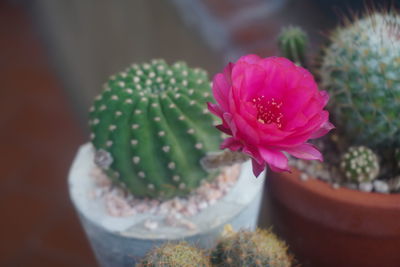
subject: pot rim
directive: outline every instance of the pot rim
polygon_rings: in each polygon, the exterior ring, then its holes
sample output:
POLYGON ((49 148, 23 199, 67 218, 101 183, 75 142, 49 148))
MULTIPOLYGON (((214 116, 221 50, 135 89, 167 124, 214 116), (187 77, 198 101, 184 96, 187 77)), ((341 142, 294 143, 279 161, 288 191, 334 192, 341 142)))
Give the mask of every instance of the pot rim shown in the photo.
POLYGON ((330 184, 315 177, 311 177, 305 181, 300 179, 300 174, 303 172, 292 167, 291 173, 279 173, 280 176, 285 177, 288 182, 309 192, 318 195, 322 198, 330 199, 341 202, 345 204, 359 205, 364 206, 378 207, 397 210, 400 212, 400 194, 388 194, 372 192, 364 192, 343 187, 335 188, 330 184))
POLYGON ((277 201, 283 208, 289 210, 310 221, 324 225, 329 228, 352 233, 359 235, 383 236, 387 237, 395 235, 400 236, 400 194, 387 194, 363 192, 346 188, 341 188, 335 189, 330 184, 315 178, 310 178, 305 181, 300 179, 300 171, 293 168, 291 173, 274 173, 270 171, 266 180, 267 184, 267 189, 273 201, 277 201))

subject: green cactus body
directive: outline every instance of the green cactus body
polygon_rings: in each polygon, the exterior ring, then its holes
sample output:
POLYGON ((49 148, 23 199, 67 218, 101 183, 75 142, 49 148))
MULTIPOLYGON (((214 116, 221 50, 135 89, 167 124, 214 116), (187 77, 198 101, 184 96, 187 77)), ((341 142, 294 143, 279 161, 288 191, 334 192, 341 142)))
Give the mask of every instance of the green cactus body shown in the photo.
POLYGON ((393 146, 396 141, 400 140, 400 122, 399 118, 400 110, 400 17, 396 14, 386 14, 374 13, 351 24, 337 29, 331 36, 331 44, 324 50, 324 54, 319 71, 322 86, 329 91, 331 98, 329 106, 339 129, 343 129, 344 133, 352 143, 368 145, 373 148, 393 146))
POLYGON ((370 149, 364 146, 358 146, 356 147, 350 147, 348 151, 342 156, 340 164, 340 168, 346 179, 350 182, 359 183, 366 182, 370 182, 378 176, 380 167, 378 158, 374 152, 370 149))
POLYGON ((278 38, 279 47, 282 55, 287 58, 299 65, 306 66, 306 51, 308 44, 308 38, 306 33, 299 27, 291 26, 283 28, 278 38))
POLYGON ((95 161, 108 175, 113 180, 123 185, 134 195, 138 197, 165 198, 185 195, 198 186, 202 180, 208 177, 208 173, 201 167, 200 160, 207 152, 217 150, 221 140, 213 126, 213 118, 208 112, 205 102, 212 101, 210 94, 210 84, 207 74, 204 70, 188 68, 184 62, 178 62, 171 66, 167 65, 163 60, 154 60, 150 63, 139 65, 134 64, 123 72, 111 77, 104 90, 96 99, 90 113, 91 140, 96 150, 95 161))
POLYGON ((292 257, 288 254, 286 245, 281 241, 270 231, 259 229, 253 232, 242 230, 236 233, 232 232, 223 235, 215 248, 211 253, 211 261, 213 266, 222 267, 240 267, 244 266, 263 267, 287 267, 292 265, 292 257))
POLYGON ((143 258, 141 262, 138 266, 141 267, 201 267, 207 267, 211 266, 209 260, 207 256, 205 256, 204 252, 190 245, 185 242, 175 244, 173 243, 167 243, 159 247, 152 250, 143 258))

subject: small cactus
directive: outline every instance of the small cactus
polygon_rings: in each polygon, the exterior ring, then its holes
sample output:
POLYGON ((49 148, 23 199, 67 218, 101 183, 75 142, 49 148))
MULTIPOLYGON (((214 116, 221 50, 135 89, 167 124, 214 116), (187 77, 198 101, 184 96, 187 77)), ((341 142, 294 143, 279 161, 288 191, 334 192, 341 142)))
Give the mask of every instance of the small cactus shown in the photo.
POLYGON ((282 55, 287 58, 299 65, 304 67, 306 64, 306 50, 308 46, 308 37, 306 33, 299 27, 291 26, 283 28, 278 38, 279 47, 282 55))
POLYGON ((329 91, 331 98, 329 106, 336 123, 353 144, 364 145, 368 144, 371 148, 382 149, 393 146, 400 138, 400 121, 398 117, 400 111, 400 15, 393 13, 372 13, 334 31, 330 37, 331 44, 324 49, 319 73, 322 87, 329 91))
POLYGON ((209 262, 209 258, 204 254, 204 252, 192 246, 185 242, 178 243, 167 243, 159 247, 155 248, 148 253, 137 266, 142 267, 203 267, 207 267, 211 266, 209 262))
POLYGON ((364 146, 359 146, 355 147, 350 147, 346 153, 342 156, 340 164, 340 168, 344 176, 348 182, 357 183, 361 183, 370 182, 374 180, 378 176, 380 168, 378 158, 374 152, 370 149, 364 146))
POLYGON ((221 139, 213 125, 213 118, 209 113, 205 103, 213 100, 210 95, 210 82, 204 70, 188 68, 184 62, 178 62, 169 67, 163 60, 155 60, 139 65, 135 64, 110 79, 105 86, 104 90, 96 99, 90 113, 91 140, 96 150, 95 157, 95 163, 104 170, 111 179, 123 185, 136 197, 169 198, 176 196, 184 196, 200 185, 201 181, 208 177, 208 173, 201 167, 200 160, 209 151, 218 151, 221 139))
POLYGON ((270 231, 258 229, 254 232, 243 230, 238 232, 234 232, 228 228, 222 236, 217 245, 211 253, 211 261, 213 266, 222 267, 240 267, 244 266, 265 267, 287 267, 292 265, 292 257, 288 254, 286 245, 281 241, 270 231))

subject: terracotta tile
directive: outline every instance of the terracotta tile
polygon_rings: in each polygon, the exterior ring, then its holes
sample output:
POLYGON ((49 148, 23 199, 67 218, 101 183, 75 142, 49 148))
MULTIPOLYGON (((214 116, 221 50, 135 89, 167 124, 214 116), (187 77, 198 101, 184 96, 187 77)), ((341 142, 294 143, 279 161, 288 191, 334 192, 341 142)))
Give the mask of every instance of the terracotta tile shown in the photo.
POLYGON ((77 259, 71 258, 61 253, 52 253, 48 251, 32 250, 23 257, 16 260, 16 261, 9 264, 10 266, 23 267, 55 267, 90 266, 96 266, 94 265, 85 265, 80 262, 77 259))
POLYGON ((30 160, 32 156, 23 146, 19 144, 15 144, 7 140, 0 142, 0 146, 2 151, 2 156, 0 156, 1 163, 0 166, 0 174, 1 172, 0 181, 0 192, 4 192, 6 187, 12 185, 17 185, 21 181, 20 177, 22 177, 27 169, 30 165, 30 160))
POLYGON ((66 191, 67 183, 66 178, 68 171, 69 163, 65 162, 62 162, 57 158, 51 155, 41 154, 37 154, 36 157, 31 159, 31 164, 27 168, 26 174, 20 178, 22 180, 21 184, 27 189, 35 190, 48 196, 55 197, 59 198, 61 193, 63 199, 66 199, 66 191))
POLYGON ((50 144, 54 150, 56 144, 59 145, 59 139, 64 140, 68 139, 76 140, 78 135, 77 126, 71 123, 71 118, 66 115, 68 110, 64 105, 64 110, 61 103, 58 108, 56 103, 45 105, 26 100, 24 100, 24 104, 18 111, 13 120, 7 122, 2 126, 8 131, 0 133, 0 138, 5 139, 10 139, 15 141, 28 142, 38 142, 43 145, 50 144), (29 138, 26 137, 29 133, 29 138))
POLYGON ((0 209, 2 213, 0 232, 0 266, 95 266, 95 262, 84 235, 71 206, 67 192, 67 174, 74 155, 84 139, 78 123, 73 116, 65 94, 48 63, 43 47, 35 33, 29 17, 19 4, 0 0, 0 64, 0 79, 5 90, 0 90, 0 145, 1 149, 0 162, 0 209))
POLYGON ((78 259, 86 266, 95 266, 96 262, 95 259, 85 235, 71 204, 66 207, 63 211, 64 215, 57 220, 47 229, 40 234, 39 239, 39 247, 51 251, 53 250, 60 251, 70 256, 78 259))
POLYGON ((57 212, 52 202, 40 197, 32 192, 20 190, 0 195, 0 210, 2 211, 2 215, 0 231, 0 235, 2 240, 0 243, 0 266, 2 266, 2 262, 6 262, 20 253, 24 248, 29 240, 40 227, 48 222, 49 219, 57 212))
POLYGON ((18 96, 20 102, 21 98, 37 96, 37 99, 46 97, 48 98, 53 97, 59 95, 59 90, 55 90, 54 86, 56 82, 53 77, 51 72, 42 66, 40 66, 44 63, 40 62, 33 62, 28 66, 26 62, 22 62, 16 65, 9 65, 5 67, 1 68, 1 76, 3 85, 6 88, 14 88, 14 90, 10 92, 4 91, 0 93, 1 95, 10 94, 18 96))

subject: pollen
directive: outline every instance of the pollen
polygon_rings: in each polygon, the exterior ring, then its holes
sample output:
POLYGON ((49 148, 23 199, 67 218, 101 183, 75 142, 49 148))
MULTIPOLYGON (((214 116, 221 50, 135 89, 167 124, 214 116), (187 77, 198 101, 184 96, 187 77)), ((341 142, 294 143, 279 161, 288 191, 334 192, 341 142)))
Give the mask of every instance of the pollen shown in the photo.
POLYGON ((252 99, 252 103, 254 104, 257 109, 257 119, 260 123, 269 124, 274 123, 278 128, 282 128, 282 123, 283 113, 281 112, 281 108, 283 104, 282 101, 277 101, 275 98, 267 99, 263 96, 262 96, 257 97, 252 99))

